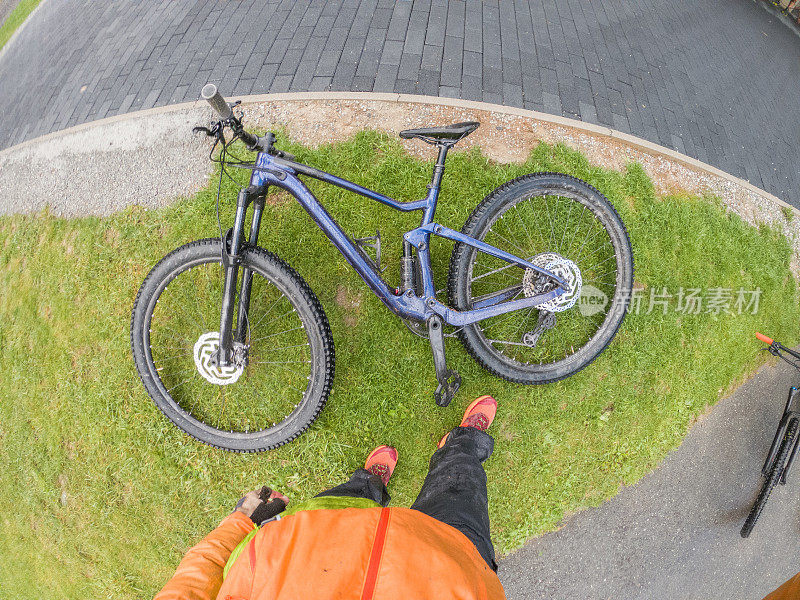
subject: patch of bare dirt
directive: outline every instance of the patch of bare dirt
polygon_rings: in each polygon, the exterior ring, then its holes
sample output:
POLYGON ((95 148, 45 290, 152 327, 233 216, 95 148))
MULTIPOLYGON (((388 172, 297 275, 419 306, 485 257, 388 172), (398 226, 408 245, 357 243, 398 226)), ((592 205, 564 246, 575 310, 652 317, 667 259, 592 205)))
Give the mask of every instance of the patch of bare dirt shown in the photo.
POLYGON ((289 204, 293 201, 293 197, 285 191, 281 190, 274 192, 270 193, 266 196, 265 201, 267 205, 280 207, 285 206, 289 204))
MULTIPOLYGON (((525 161, 533 148, 541 141, 551 144, 562 143, 585 154, 593 164, 622 171, 628 163, 639 162, 652 180, 658 194, 663 197, 682 192, 713 195, 721 199, 724 206, 752 225, 766 223, 782 231, 794 248, 793 271, 800 278, 800 218, 796 215, 787 220, 778 204, 742 185, 659 154, 629 145, 626 141, 576 128, 556 124, 531 117, 495 113, 490 111, 414 103, 377 100, 300 100, 247 104, 245 108, 248 120, 266 129, 284 127, 293 138, 306 145, 315 146, 342 141, 365 129, 375 129, 394 134, 404 129, 473 120, 481 122, 481 127, 459 144, 460 151, 477 146, 487 158, 503 163, 525 161)), ((405 149, 417 157, 433 159, 433 150, 421 141, 397 139, 405 149)))
POLYGON ((344 315, 343 320, 348 327, 352 327, 356 326, 361 307, 363 300, 363 295, 361 291, 353 292, 349 290, 343 285, 338 285, 335 300, 337 305, 344 309, 344 315))

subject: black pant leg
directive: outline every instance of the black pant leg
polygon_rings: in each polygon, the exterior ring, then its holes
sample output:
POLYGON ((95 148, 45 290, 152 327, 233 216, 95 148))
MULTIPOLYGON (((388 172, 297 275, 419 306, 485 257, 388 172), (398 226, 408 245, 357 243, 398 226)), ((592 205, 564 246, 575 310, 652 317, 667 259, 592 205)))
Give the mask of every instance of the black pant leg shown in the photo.
POLYGON ((494 439, 484 432, 468 427, 457 427, 451 431, 445 445, 434 453, 430 461, 429 470, 418 497, 411 508, 422 512, 459 530, 472 541, 485 561, 496 571, 494 547, 491 541, 489 526, 487 480, 482 464, 493 452, 494 439))
POLYGON ((389 494, 380 477, 362 468, 354 472, 349 481, 318 494, 316 497, 330 496, 349 497, 358 497, 373 500, 383 506, 387 506, 390 500, 389 494))

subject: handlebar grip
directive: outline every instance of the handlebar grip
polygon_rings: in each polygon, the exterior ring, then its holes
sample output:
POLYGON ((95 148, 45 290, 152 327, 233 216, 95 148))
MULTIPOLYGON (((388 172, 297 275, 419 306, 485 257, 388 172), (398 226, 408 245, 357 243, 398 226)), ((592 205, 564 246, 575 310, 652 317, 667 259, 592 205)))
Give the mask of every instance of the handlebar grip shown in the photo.
POLYGON ((209 83, 201 89, 201 97, 207 101, 215 111, 219 114, 222 119, 228 119, 233 115, 231 108, 218 91, 216 85, 209 83))
POLYGON ((755 333, 756 337, 761 341, 771 346, 774 342, 774 340, 758 332, 755 333))

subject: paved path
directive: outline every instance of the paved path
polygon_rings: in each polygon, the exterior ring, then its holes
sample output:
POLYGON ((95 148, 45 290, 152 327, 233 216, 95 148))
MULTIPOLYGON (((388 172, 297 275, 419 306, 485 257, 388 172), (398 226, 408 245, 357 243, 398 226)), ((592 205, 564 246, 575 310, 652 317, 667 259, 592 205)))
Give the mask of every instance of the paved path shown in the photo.
POLYGON ((0 59, 0 148, 65 127, 115 114, 194 99, 205 82, 215 80, 226 94, 321 90, 384 91, 460 97, 524 107, 610 126, 677 150, 745 179, 800 207, 800 177, 797 161, 800 144, 800 103, 796 102, 800 73, 800 38, 754 0, 591 0, 513 0, 274 0, 270 1, 192 0, 119 0, 112 3, 72 0, 47 0, 0 59))
POLYGON ((668 457, 656 471, 602 506, 576 514, 558 531, 535 540, 501 563, 500 574, 510 600, 614 599, 637 600, 705 600, 722 598, 758 600, 800 570, 800 498, 797 494, 800 472, 791 472, 786 486, 776 488, 749 539, 743 540, 738 532, 760 486, 760 470, 790 386, 800 384, 797 371, 782 363, 776 368, 765 367, 730 397, 720 401, 710 415, 695 425, 681 446, 668 457))
POLYGON ((0 25, 2 25, 10 13, 12 12, 19 2, 19 0, 0 0, 0 25))

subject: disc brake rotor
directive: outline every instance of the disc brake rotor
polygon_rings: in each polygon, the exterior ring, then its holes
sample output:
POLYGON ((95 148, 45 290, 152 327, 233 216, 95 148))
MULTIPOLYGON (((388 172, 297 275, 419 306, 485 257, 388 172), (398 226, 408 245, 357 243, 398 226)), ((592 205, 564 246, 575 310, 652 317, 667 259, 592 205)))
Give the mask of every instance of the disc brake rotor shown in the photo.
POLYGON ((200 336, 194 346, 193 356, 196 367, 201 376, 210 383, 217 385, 227 385, 235 383, 240 377, 244 370, 245 364, 243 346, 239 343, 234 350, 234 359, 231 365, 223 367, 215 363, 214 358, 219 347, 219 332, 208 332, 200 336))
MULTIPOLYGON (((561 295, 536 306, 540 311, 555 312, 561 312, 573 307, 579 298, 582 285, 582 279, 580 271, 575 263, 555 253, 543 253, 531 258, 530 262, 552 273, 560 278, 566 283, 565 290, 561 295)), ((555 289, 555 284, 545 276, 532 269, 526 269, 523 278, 522 285, 525 296, 530 297, 555 289)))

